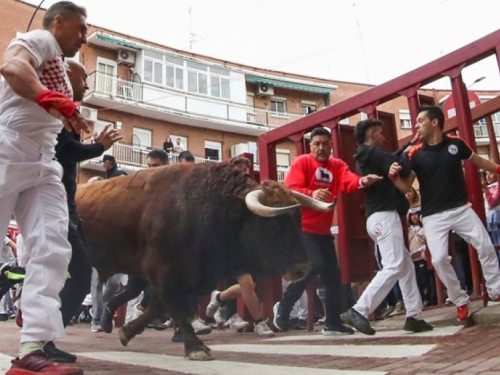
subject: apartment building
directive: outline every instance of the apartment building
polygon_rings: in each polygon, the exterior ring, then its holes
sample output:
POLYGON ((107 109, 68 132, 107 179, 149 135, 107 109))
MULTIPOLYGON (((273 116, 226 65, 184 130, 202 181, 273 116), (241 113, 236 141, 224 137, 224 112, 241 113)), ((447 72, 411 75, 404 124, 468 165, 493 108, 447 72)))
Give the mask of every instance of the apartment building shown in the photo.
MULTIPOLYGON (((88 45, 84 46, 76 57, 87 69, 89 88, 79 110, 93 125, 93 131, 99 131, 108 124, 120 130, 125 139, 106 152, 114 155, 121 168, 130 173, 146 167, 146 154, 153 148, 161 148, 168 135, 175 142, 178 138, 184 148, 193 152, 198 162, 215 162, 246 152, 254 155, 255 166, 258 171, 258 159, 256 141, 259 134, 307 115, 309 111, 318 111, 330 105, 370 89, 371 85, 322 79, 314 77, 267 70, 175 49, 92 25, 88 37, 88 45)), ((19 0, 1 0, 7 4, 0 9, 0 55, 4 51, 10 40, 24 30, 36 7, 19 0)), ((411 123, 406 101, 399 98, 381 105, 379 109, 394 115, 400 138, 411 134, 411 123)), ((296 156, 295 142, 282 143, 277 149, 278 179, 282 180, 290 164, 296 156)), ((100 159, 80 163, 79 182, 104 172, 100 159)), ((436 103, 446 95, 446 91, 422 90, 422 95, 431 96, 436 103)), ((44 10, 36 13, 31 29, 40 28, 44 10)), ((342 123, 353 125, 362 118, 362 114, 353 118, 343 119, 342 123)), ((476 133, 480 139, 486 134, 478 123, 476 133)), ((92 142, 92 137, 88 134, 83 142, 92 142)), ((178 154, 174 153, 170 162, 176 162, 178 154)), ((485 93, 493 97, 499 93, 485 93)))

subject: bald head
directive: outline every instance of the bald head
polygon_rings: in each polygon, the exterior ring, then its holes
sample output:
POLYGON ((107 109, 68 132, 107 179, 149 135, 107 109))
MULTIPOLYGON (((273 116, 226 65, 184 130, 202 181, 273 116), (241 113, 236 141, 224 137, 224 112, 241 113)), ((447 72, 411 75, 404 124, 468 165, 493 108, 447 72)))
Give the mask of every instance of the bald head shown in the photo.
POLYGON ((76 102, 81 102, 83 99, 86 90, 89 88, 86 81, 87 79, 87 74, 86 70, 84 66, 78 62, 71 60, 67 60, 68 69, 67 70, 68 76, 73 89, 73 100, 76 102))

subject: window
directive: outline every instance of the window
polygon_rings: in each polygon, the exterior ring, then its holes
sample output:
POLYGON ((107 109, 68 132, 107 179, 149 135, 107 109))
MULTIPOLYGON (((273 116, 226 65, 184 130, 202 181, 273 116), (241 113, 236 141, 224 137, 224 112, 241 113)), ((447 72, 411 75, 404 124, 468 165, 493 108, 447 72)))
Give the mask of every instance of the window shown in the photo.
POLYGON ((290 151, 285 149, 276 149, 276 156, 277 166, 282 167, 289 167, 290 165, 290 151))
POLYGON ((412 127, 410 115, 409 110, 399 110, 399 113, 400 125, 402 129, 411 129, 412 127))
POLYGON ((179 67, 172 66, 167 64, 166 66, 165 64, 166 74, 166 86, 169 87, 180 89, 184 89, 183 78, 183 69, 179 67))
POLYGON ((133 146, 135 146, 141 148, 151 148, 152 134, 151 130, 141 128, 133 127, 133 131, 132 142, 133 146))
POLYGON ((317 110, 316 102, 302 101, 302 113, 303 115, 307 115, 313 113, 317 110))
POLYGON ((277 100, 273 99, 272 101, 271 99, 271 111, 273 115, 282 115, 280 116, 286 115, 286 102, 283 100, 277 100))
POLYGON ((221 160, 221 151, 222 147, 221 146, 221 142, 207 141, 206 139, 205 144, 205 159, 214 160, 218 161, 221 160))
POLYGON ((164 83, 164 77, 163 64, 161 61, 149 59, 144 59, 144 81, 161 85, 165 84, 164 83))

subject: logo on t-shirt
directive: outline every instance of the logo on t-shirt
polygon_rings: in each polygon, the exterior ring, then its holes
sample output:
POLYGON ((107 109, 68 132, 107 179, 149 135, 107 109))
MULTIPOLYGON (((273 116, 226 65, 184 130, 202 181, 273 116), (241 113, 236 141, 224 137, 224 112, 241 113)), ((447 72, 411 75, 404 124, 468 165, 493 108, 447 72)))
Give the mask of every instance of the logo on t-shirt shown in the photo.
POLYGON ((456 145, 452 144, 448 146, 448 152, 453 155, 456 155, 458 152, 458 147, 456 145))
POLYGON ((316 177, 317 181, 325 182, 329 183, 333 181, 333 176, 331 172, 327 169, 322 167, 319 167, 316 171, 316 177))

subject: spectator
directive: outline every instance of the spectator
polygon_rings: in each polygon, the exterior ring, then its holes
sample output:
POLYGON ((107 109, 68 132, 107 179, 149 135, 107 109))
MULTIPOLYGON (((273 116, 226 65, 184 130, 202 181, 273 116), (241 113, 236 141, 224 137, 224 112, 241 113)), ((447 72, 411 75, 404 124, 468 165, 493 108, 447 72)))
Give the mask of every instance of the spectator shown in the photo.
POLYGON ((419 207, 420 205, 420 197, 418 192, 412 185, 406 194, 406 197, 409 203, 410 207, 410 209, 412 208, 419 207))
POLYGON ((486 206, 487 228, 491 239, 495 247, 500 247, 500 190, 499 188, 496 174, 487 171, 486 174, 482 176, 481 180, 486 206))
POLYGON ((178 162, 181 163, 190 163, 194 164, 195 162, 195 158, 193 154, 189 151, 187 150, 181 152, 178 157, 178 162))
POLYGON ((128 174, 117 166, 115 157, 111 155, 107 154, 103 156, 103 167, 105 168, 106 172, 106 179, 111 179, 109 178, 117 177, 122 175, 126 175, 128 174))
POLYGON ((172 152, 174 148, 174 146, 170 136, 168 136, 163 144, 163 150, 168 154, 172 152))
POLYGON ((180 153, 186 150, 185 149, 185 148, 181 142, 181 139, 177 137, 176 142, 173 148, 174 151, 180 153))

